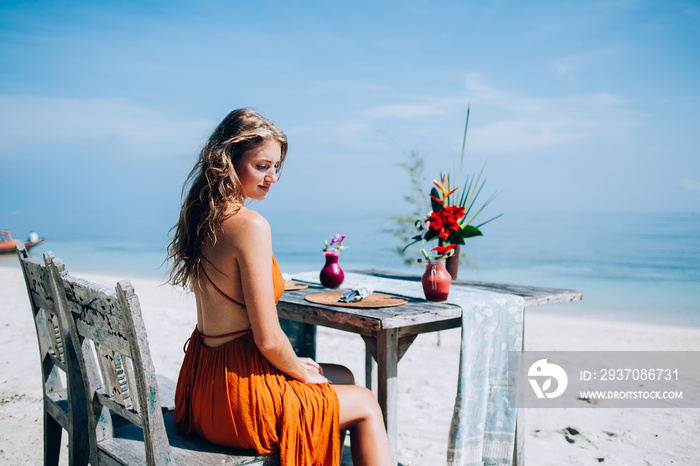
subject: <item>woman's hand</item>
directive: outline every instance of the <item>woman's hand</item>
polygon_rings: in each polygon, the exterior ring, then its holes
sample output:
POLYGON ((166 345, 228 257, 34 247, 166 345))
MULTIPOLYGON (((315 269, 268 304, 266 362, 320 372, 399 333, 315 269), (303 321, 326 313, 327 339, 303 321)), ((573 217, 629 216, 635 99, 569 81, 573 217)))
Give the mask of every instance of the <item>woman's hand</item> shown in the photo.
POLYGON ((320 365, 313 360, 309 358, 299 358, 299 360, 302 364, 305 370, 305 377, 302 381, 306 383, 313 384, 317 384, 330 382, 323 375, 323 370, 320 365))
POLYGON ((299 359, 302 364, 313 367, 316 371, 322 375, 323 375, 323 370, 321 366, 316 362, 313 359, 304 357, 300 357, 299 359))

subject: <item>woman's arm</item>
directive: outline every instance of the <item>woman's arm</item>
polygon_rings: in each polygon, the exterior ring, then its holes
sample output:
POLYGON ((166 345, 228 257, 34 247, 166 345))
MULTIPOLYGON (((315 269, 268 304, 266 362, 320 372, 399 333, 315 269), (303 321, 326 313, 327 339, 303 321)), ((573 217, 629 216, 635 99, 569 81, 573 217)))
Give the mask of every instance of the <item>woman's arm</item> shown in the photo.
POLYGON ((233 245, 237 259, 244 299, 256 345, 266 359, 277 368, 294 378, 307 383, 322 383, 327 382, 318 365, 297 357, 286 335, 280 327, 274 296, 274 289, 272 277, 272 252, 270 227, 266 220, 258 213, 246 209, 245 212, 241 211, 235 216, 243 214, 245 218, 236 219, 235 231, 230 232, 233 236, 225 235, 229 238, 235 238, 233 245))

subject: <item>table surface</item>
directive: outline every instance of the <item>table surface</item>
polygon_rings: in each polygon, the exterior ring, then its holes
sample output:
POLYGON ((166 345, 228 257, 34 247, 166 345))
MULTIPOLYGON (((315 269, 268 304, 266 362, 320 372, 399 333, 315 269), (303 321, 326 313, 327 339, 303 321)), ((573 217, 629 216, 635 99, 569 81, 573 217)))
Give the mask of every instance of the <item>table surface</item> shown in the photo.
MULTIPOLYGON (((399 306, 375 309, 343 307, 314 303, 304 300, 306 295, 323 292, 334 291, 317 284, 309 284, 309 289, 286 291, 278 304, 278 310, 280 317, 302 322, 330 327, 355 333, 366 336, 375 336, 381 331, 394 328, 398 329, 400 336, 417 334, 457 327, 461 326, 461 307, 452 304, 428 302, 423 299, 404 297, 409 303, 399 306)), ((455 280, 452 285, 517 295, 524 298, 526 307, 582 300, 582 291, 483 282, 455 280)), ((375 270, 357 271, 365 275, 387 278, 418 281, 421 277, 375 270)), ((390 294, 392 290, 376 290, 390 294)))
POLYGON ((308 295, 323 292, 332 291, 320 285, 309 284, 309 288, 301 290, 285 291, 278 304, 278 312, 281 317, 312 324, 325 326, 352 332, 367 336, 374 336, 381 331, 393 328, 405 329, 411 327, 417 327, 455 319, 461 319, 461 307, 444 303, 429 303, 422 299, 404 297, 408 302, 400 306, 377 308, 343 307, 309 302, 304 297, 308 295))

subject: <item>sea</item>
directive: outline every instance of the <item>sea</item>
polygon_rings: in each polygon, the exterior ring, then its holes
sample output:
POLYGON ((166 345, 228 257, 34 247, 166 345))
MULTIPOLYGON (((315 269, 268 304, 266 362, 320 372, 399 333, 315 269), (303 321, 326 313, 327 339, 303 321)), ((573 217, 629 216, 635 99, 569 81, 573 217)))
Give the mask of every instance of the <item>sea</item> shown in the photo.
MULTIPOLYGON (((581 302, 538 306, 536 312, 700 327, 700 213, 552 213, 507 213, 483 228, 484 236, 468 239, 462 250, 459 279, 581 290, 584 295, 581 302)), ((30 215, 15 212, 4 217, 0 228, 12 230, 13 237, 23 240, 34 230, 47 241, 30 252, 39 258, 48 250, 63 260, 71 272, 106 273, 123 277, 152 277, 165 283, 167 274, 166 251, 170 230, 177 215, 126 216, 118 223, 113 223, 115 214, 75 223, 67 215, 43 216, 40 225, 30 215)), ((347 235, 339 262, 345 271, 376 269, 422 275, 424 266, 413 260, 420 256, 420 247, 410 249, 406 258, 395 252, 404 245, 390 232, 396 225, 389 212, 373 211, 333 211, 321 213, 313 210, 279 211, 258 209, 270 222, 273 233, 273 250, 282 270, 289 273, 320 270, 324 263, 322 251, 324 241, 336 233, 347 235)), ((0 255, 0 266, 19 267, 15 254, 0 255)))

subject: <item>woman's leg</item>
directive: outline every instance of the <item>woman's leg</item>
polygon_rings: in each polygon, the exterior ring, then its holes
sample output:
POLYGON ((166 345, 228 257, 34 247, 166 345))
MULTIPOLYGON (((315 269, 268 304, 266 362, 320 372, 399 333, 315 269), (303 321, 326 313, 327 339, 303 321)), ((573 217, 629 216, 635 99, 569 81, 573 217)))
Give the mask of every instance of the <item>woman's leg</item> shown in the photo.
MULTIPOLYGON (((349 385, 354 385, 355 381, 353 373, 346 367, 341 365, 324 363, 320 363, 324 375, 332 384, 349 385)), ((347 429, 340 429, 340 454, 342 458, 343 451, 347 429)))
POLYGON ((365 388, 354 385, 333 385, 339 400, 340 431, 350 430, 353 464, 357 466, 364 465, 391 465, 391 455, 383 418, 379 405, 373 393, 365 388))

